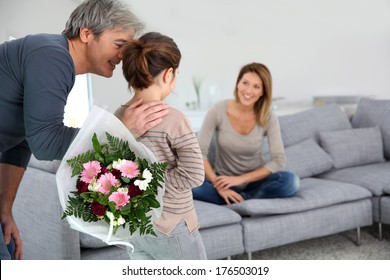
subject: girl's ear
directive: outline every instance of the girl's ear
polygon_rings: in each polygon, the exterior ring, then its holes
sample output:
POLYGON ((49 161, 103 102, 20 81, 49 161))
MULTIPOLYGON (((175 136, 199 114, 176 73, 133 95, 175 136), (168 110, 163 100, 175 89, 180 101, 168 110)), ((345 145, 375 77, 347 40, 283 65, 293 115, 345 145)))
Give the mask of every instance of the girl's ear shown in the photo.
POLYGON ((173 68, 168 68, 164 70, 163 77, 163 82, 167 83, 171 83, 171 82, 173 78, 173 68))

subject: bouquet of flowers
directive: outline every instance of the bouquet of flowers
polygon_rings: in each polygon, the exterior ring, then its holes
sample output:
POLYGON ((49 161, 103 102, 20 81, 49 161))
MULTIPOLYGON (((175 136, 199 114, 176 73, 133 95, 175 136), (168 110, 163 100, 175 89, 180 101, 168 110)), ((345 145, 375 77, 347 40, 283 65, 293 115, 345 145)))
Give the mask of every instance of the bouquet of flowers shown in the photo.
POLYGON ((120 120, 110 113, 100 108, 95 106, 89 114, 84 124, 70 146, 61 163, 56 175, 57 184, 60 202, 64 211, 62 218, 67 220, 73 229, 93 236, 109 244, 132 246, 129 242, 131 236, 148 234, 155 235, 152 222, 161 215, 163 193, 165 188, 164 181, 164 174, 167 163, 159 163, 153 153, 141 143, 136 140, 120 120))
POLYGON ((131 236, 138 228, 140 234, 150 234, 155 235, 151 221, 151 216, 146 215, 151 209, 161 207, 156 198, 158 189, 163 181, 165 168, 168 163, 154 163, 150 164, 144 159, 136 157, 129 147, 128 142, 106 133, 108 143, 103 145, 100 144, 95 133, 92 138, 93 151, 88 151, 66 161, 72 167, 72 176, 78 176, 76 186, 78 190, 72 192, 73 196, 69 196, 68 205, 62 217, 73 216, 80 218, 87 222, 95 222, 102 219, 113 226, 113 234, 117 232, 118 227, 128 225, 131 236))

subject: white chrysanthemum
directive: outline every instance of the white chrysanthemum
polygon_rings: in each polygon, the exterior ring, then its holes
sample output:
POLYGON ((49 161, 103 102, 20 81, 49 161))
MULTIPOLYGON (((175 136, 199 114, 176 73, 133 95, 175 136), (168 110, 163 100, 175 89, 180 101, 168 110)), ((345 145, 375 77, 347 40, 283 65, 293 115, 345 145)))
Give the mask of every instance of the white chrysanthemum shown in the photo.
POLYGON ((150 183, 153 177, 151 172, 147 169, 145 169, 142 174, 142 176, 148 184, 149 183, 150 183))
POLYGON ((128 192, 128 188, 122 187, 123 188, 119 188, 118 187, 117 192, 126 193, 127 194, 128 192))
POLYGON ((150 182, 152 181, 153 177, 151 172, 147 169, 145 169, 142 174, 142 176, 144 180, 136 180, 134 183, 134 185, 138 186, 140 190, 146 190, 150 182))
POLYGON ((122 160, 123 161, 122 159, 118 159, 117 161, 113 161, 112 166, 112 167, 116 169, 120 169, 122 162, 123 164, 122 160))
POLYGON ((120 215, 120 216, 117 221, 118 222, 118 226, 122 225, 126 223, 125 219, 120 215))
POLYGON ((148 182, 145 180, 136 180, 134 183, 134 185, 138 186, 140 190, 146 191, 144 190, 146 190, 148 186, 148 182))
POLYGON ((101 185, 98 183, 97 182, 95 178, 94 180, 92 180, 88 186, 88 190, 93 192, 97 192, 101 185))

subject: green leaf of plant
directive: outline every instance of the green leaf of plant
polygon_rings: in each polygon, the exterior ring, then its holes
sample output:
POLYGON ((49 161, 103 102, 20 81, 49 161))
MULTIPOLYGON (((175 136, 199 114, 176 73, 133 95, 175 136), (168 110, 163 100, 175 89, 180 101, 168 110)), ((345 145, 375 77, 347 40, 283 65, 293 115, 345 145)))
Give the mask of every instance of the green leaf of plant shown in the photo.
POLYGON ((97 198, 97 202, 98 202, 103 205, 106 206, 109 204, 108 199, 109 198, 105 196, 101 196, 97 198))
POLYGON ((145 200, 149 203, 150 207, 155 208, 156 208, 160 207, 160 203, 154 198, 150 197, 144 197, 145 200))
POLYGON ((138 219, 142 219, 146 216, 145 215, 144 209, 136 209, 135 213, 136 217, 140 218, 138 219))
POLYGON ((112 201, 110 201, 109 203, 108 201, 108 205, 109 207, 111 212, 114 213, 116 210, 116 203, 112 201))
POLYGON ((79 194, 80 196, 86 200, 87 200, 91 199, 92 193, 90 192, 86 192, 79 194))
POLYGON ((92 143, 95 153, 100 154, 102 154, 102 149, 98 139, 96 133, 94 133, 92 139, 92 143))
POLYGON ((129 203, 122 207, 121 208, 121 212, 123 213, 127 213, 131 211, 132 206, 130 202, 129 203))
POLYGON ((129 183, 130 182, 130 178, 125 177, 121 177, 121 178, 125 183, 129 183))

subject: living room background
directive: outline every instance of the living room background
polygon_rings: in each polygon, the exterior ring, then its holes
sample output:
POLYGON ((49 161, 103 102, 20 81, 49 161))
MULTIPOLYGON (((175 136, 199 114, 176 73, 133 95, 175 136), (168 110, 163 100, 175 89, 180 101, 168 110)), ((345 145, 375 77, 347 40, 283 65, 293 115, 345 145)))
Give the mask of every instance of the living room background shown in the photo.
MULTIPOLYGON (((174 94, 168 97, 167 102, 178 109, 186 109, 186 102, 197 100, 193 80, 195 78, 201 81, 200 90, 202 108, 206 110, 214 93, 218 99, 231 97, 237 73, 242 65, 254 61, 262 62, 269 66, 274 78, 274 97, 283 98, 286 105, 307 104, 312 103, 314 96, 359 95, 385 99, 390 99, 390 13, 390 0, 336 0, 322 1, 298 0, 294 1, 284 0, 273 1, 259 0, 234 1, 230 0, 203 0, 191 1, 169 0, 165 1, 145 0, 125 0, 136 14, 146 23, 147 30, 159 31, 172 37, 181 49, 183 55, 177 87, 174 94)), ((27 34, 40 33, 57 33, 61 32, 70 13, 82 1, 76 0, 11 0, 0 0, 0 42, 7 40, 9 36, 21 37, 27 34)), ((130 96, 121 71, 121 65, 118 65, 113 77, 108 79, 92 75, 92 87, 94 103, 112 111, 130 96)))

